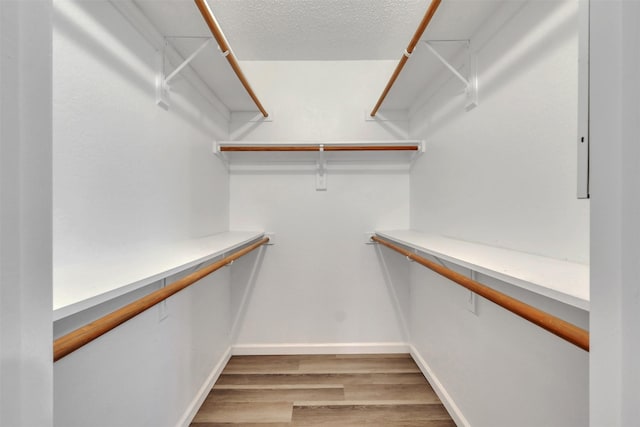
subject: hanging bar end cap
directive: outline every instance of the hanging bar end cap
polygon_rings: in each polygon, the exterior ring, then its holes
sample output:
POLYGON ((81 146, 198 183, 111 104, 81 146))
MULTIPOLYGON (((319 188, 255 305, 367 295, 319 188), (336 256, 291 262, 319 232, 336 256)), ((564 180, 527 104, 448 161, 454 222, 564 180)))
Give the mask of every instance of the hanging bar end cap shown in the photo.
POLYGON ((265 232, 264 235, 268 240, 265 244, 266 245, 275 245, 275 239, 276 233, 272 232, 265 232))

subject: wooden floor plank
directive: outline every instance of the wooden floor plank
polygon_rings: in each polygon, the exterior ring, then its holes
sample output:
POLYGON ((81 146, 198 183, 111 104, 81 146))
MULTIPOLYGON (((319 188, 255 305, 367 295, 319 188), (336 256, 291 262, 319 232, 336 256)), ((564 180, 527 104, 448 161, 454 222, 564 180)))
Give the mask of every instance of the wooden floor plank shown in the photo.
POLYGON ((339 405, 293 407, 292 425, 314 426, 321 425, 325 426, 330 425, 341 426, 356 425, 365 426, 375 425, 394 426, 399 425, 424 426, 426 421, 445 420, 451 419, 445 409, 439 404, 424 404, 420 405, 388 405, 384 406, 360 405, 343 406, 339 405))
POLYGON ((329 407, 333 408, 344 407, 375 406, 383 407, 394 406, 423 405, 427 404, 422 401, 416 400, 355 400, 333 401, 301 401, 293 401, 293 407, 329 407))
POLYGON ((267 387, 260 389, 222 389, 214 388, 209 397, 218 402, 292 402, 295 400, 317 400, 332 401, 345 399, 344 388, 340 385, 339 387, 329 388, 275 388, 267 387))
POLYGON ((299 371, 299 360, 290 358, 282 359, 277 359, 272 357, 266 356, 265 360, 256 359, 255 357, 242 356, 240 357, 232 357, 223 372, 226 373, 246 373, 250 374, 259 373, 265 373, 280 372, 285 373, 292 372, 294 373, 299 371))
POLYGON ((455 425, 447 412, 411 357, 405 354, 384 355, 307 355, 273 356, 233 356, 192 422, 191 427, 221 427, 225 426, 264 427, 320 426, 351 427, 360 426, 451 427, 455 425))
POLYGON ((235 385, 229 385, 219 384, 215 383, 214 390, 256 390, 273 389, 284 390, 307 389, 319 389, 344 388, 344 384, 274 384, 252 385, 247 384, 235 385))
POLYGON ((214 423, 286 423, 291 422, 292 412, 292 402, 217 402, 211 399, 207 399, 197 414, 193 421, 194 425, 205 422, 214 423))
POLYGON ((190 423, 194 427, 240 427, 238 426, 247 427, 291 427, 291 423, 190 423))
POLYGON ((299 373, 356 373, 360 374, 383 373, 405 373, 420 372, 418 367, 412 360, 406 359, 383 359, 361 358, 350 358, 346 359, 340 359, 328 360, 324 359, 310 360, 303 360, 299 362, 299 373))
POLYGON ((386 384, 382 385, 374 384, 360 384, 356 385, 344 385, 344 396, 346 400, 364 400, 368 401, 383 400, 400 400, 419 401, 423 403, 440 403, 440 400, 432 389, 423 385, 419 385, 386 384))
POLYGON ((336 359, 350 359, 354 358, 361 359, 368 358, 381 360, 379 359, 407 359, 413 361, 411 355, 407 353, 390 353, 388 354, 347 354, 335 355, 336 359))
POLYGON ((190 425, 193 427, 247 427, 291 427, 292 424, 290 422, 284 423, 272 423, 268 422, 262 423, 249 423, 245 422, 241 423, 230 423, 222 422, 224 423, 214 422, 195 422, 190 425))
POLYGON ((410 372, 412 373, 384 373, 362 374, 252 374, 231 374, 223 373, 219 378, 217 384, 222 385, 266 385, 289 384, 389 384, 420 384, 430 387, 422 373, 410 372))

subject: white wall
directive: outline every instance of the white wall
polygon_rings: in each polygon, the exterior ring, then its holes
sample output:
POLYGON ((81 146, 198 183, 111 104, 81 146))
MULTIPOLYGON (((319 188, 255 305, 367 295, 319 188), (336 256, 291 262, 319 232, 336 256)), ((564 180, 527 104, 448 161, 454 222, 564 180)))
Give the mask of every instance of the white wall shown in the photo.
MULTIPOLYGON (((262 229, 276 233, 276 244, 270 247, 248 300, 248 306, 237 344, 257 351, 310 351, 308 345, 359 343, 374 344, 405 341, 402 330, 373 246, 365 245, 365 232, 380 228, 404 228, 408 227, 409 179, 407 170, 376 171, 372 166, 346 167, 342 171, 328 170, 327 191, 315 191, 315 173, 303 164, 231 171, 231 227, 241 229, 262 229), (295 350, 281 345, 296 344, 295 350)), ((383 88, 395 62, 284 62, 247 62, 243 64, 255 90, 263 98, 274 120, 252 128, 232 128, 232 133, 245 140, 282 142, 293 141, 396 139, 406 131, 406 123, 378 123, 364 120, 365 109, 375 103, 378 88, 383 88)), ((335 347, 324 351, 341 351, 335 347)))
MULTIPOLYGON (((501 427, 514 426, 523 427, 552 426, 563 427, 588 425, 589 388, 588 383, 589 354, 525 320, 484 299, 477 298, 477 316, 466 309, 469 292, 419 265, 411 265, 411 342, 419 356, 458 408, 458 412, 470 426, 501 427)), ((521 290, 514 291, 510 285, 479 275, 477 280, 584 328, 588 328, 588 313, 521 290)), ((461 270, 466 276, 471 273, 461 270)))
POLYGON ((211 154, 211 141, 227 136, 228 125, 214 108, 183 79, 174 80, 171 106, 168 112, 155 105, 156 52, 108 1, 78 1, 56 0, 54 16, 54 245, 55 265, 80 262, 86 257, 140 249, 149 245, 208 235, 227 228, 228 177, 223 165, 211 154))
POLYGON ((51 262, 51 7, 50 1, 1 1, 0 7, 0 426, 51 426, 53 416, 51 327, 52 285, 51 262))
MULTIPOLYGON (((411 175, 411 226, 416 229, 531 253, 584 263, 589 262, 589 201, 576 199, 577 71, 577 2, 544 2, 530 1, 518 8, 511 2, 512 16, 499 27, 489 24, 471 41, 478 53, 479 106, 465 113, 459 82, 452 80, 426 103, 413 109, 411 136, 427 140, 426 153, 418 161, 411 175)), ((588 424, 588 354, 486 301, 480 300, 477 317, 465 310, 468 292, 417 266, 411 266, 411 340, 418 353, 456 404, 462 417, 472 426, 583 426, 588 424)), ((479 280, 588 329, 589 314, 479 275, 479 280)))
POLYGON ((412 174, 412 194, 411 222, 413 228, 507 248, 584 263, 589 261, 589 201, 576 199, 577 77, 577 1, 544 2, 530 1, 494 34, 489 22, 471 44, 478 52, 479 107, 465 113, 460 81, 452 80, 423 107, 413 113, 411 125, 412 137, 425 138, 427 153, 417 163, 412 174))
MULTIPOLYGON (((154 246, 228 230, 228 175, 222 163, 211 154, 211 141, 228 137, 228 126, 213 106, 182 78, 174 80, 171 107, 167 112, 155 105, 155 82, 156 51, 108 1, 59 1, 54 2, 53 61, 53 149, 53 230, 54 266, 80 265, 88 260, 130 254, 138 256, 154 246)), ((167 318, 161 320, 157 307, 152 309, 60 361, 54 365, 55 421, 56 426, 174 426, 185 420, 194 405, 229 348, 230 307, 229 274, 226 269, 171 298, 167 304, 167 318)), ((103 305, 55 323, 56 334, 70 330, 106 311, 103 305)), ((132 295, 106 305, 113 306, 130 299, 132 295)))
POLYGON ((55 363, 54 368, 54 388, 55 426, 66 427, 97 426, 147 426, 151 427, 187 425, 191 411, 199 407, 199 398, 208 393, 212 376, 225 364, 229 347, 230 309, 229 270, 222 269, 167 300, 167 317, 162 319, 159 307, 153 307, 100 338, 55 363))
POLYGON ((640 16, 640 6, 637 2, 593 1, 591 16, 591 184, 592 191, 591 252, 591 383, 590 425, 594 427, 635 425, 640 415, 640 373, 637 366, 640 348, 638 276, 637 261, 640 253, 638 213, 640 200, 637 137, 639 129, 637 97, 640 60, 637 45, 640 16))

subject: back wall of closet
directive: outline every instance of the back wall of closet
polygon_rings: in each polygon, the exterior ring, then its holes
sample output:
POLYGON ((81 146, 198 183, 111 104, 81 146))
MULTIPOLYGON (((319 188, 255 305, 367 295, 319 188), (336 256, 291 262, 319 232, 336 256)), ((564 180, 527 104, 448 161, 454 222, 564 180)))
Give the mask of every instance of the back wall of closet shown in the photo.
MULTIPOLYGON (((276 244, 270 248, 257 278, 238 343, 242 347, 266 346, 272 351, 293 351, 286 346, 293 343, 298 351, 315 351, 305 345, 321 346, 318 351, 327 351, 322 345, 341 344, 347 350, 350 343, 369 343, 374 347, 362 347, 361 351, 399 348, 387 345, 404 342, 403 334, 373 246, 366 245, 366 232, 381 228, 407 228, 409 219, 409 179, 408 164, 385 168, 370 162, 346 166, 338 171, 328 166, 326 191, 316 191, 316 174, 313 166, 292 162, 286 166, 266 162, 258 167, 230 171, 230 223, 232 229, 263 229, 276 234, 276 244)), ((257 91, 270 101, 273 119, 242 135, 243 140, 282 142, 293 141, 332 141, 389 140, 406 138, 408 122, 379 123, 365 120, 365 107, 375 102, 378 88, 383 86, 394 65, 393 61, 280 61, 243 63, 257 91)))

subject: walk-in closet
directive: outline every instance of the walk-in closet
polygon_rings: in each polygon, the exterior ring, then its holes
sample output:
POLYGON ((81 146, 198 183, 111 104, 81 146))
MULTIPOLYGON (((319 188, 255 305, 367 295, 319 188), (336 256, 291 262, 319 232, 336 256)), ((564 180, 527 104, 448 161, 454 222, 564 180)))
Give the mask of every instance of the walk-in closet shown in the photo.
POLYGON ((640 256, 637 149, 640 1, 588 0, 9 0, 0 2, 0 109, 1 161, 0 427, 349 426, 590 427, 633 426, 639 415, 640 376, 634 362, 640 352, 637 261, 640 256))

